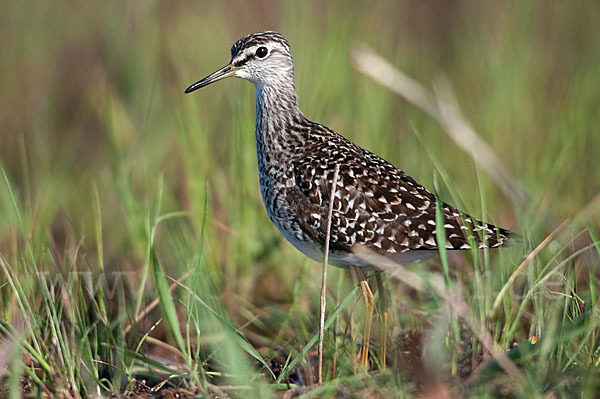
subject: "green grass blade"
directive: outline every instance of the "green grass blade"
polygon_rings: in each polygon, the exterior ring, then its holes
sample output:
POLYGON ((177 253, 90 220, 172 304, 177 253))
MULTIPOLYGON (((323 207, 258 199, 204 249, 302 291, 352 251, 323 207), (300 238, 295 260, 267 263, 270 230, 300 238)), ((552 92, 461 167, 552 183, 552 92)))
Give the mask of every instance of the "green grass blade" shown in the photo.
MULTIPOLYGON (((157 257, 153 243, 150 246, 151 255, 150 253, 153 274, 155 281, 157 292, 163 313, 172 334, 180 351, 185 354, 186 352, 186 347, 180 327, 176 309, 175 306, 168 283, 161 265, 157 257)), ((189 358, 186 357, 186 360, 189 364, 189 358)))
POLYGON ((261 363, 269 372, 273 378, 275 378, 274 374, 265 360, 238 330, 229 322, 213 309, 195 293, 191 289, 175 279, 171 278, 171 280, 184 289, 203 307, 215 317, 222 327, 223 327, 237 339, 237 343, 242 349, 261 363))
MULTIPOLYGON (((292 361, 287 364, 276 379, 276 383, 280 383, 285 376, 306 356, 309 351, 316 343, 318 339, 318 333, 316 333, 309 341, 292 361)), ((340 304, 328 318, 323 326, 326 331, 329 327, 333 324, 337 317, 346 307, 350 302, 354 296, 357 292, 359 288, 357 285, 344 299, 340 304)))

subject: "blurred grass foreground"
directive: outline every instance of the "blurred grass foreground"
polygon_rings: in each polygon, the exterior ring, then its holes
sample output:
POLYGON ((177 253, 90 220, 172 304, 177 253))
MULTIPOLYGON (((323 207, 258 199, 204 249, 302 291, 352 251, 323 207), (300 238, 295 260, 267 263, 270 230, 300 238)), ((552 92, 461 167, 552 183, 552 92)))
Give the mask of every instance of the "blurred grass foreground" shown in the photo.
POLYGON ((600 170, 600 3, 551 1, 421 1, 373 2, 319 1, 181 2, 35 2, 29 0, 1 2, 0 107, 0 387, 1 397, 297 397, 420 397, 599 398, 600 170), (304 113, 397 165, 446 200, 485 219, 523 234, 523 245, 500 251, 455 253, 406 269, 425 281, 441 284, 449 295, 414 288, 395 273, 385 275, 391 295, 387 369, 382 370, 378 349, 381 323, 376 317, 370 373, 357 367, 363 307, 352 280, 341 270, 330 268, 325 343, 325 384, 314 387, 320 268, 289 245, 269 222, 258 190, 254 135, 254 88, 246 82, 231 79, 184 97, 183 88, 228 62, 231 43, 249 32, 268 29, 280 30, 292 44, 299 100, 304 113), (453 136, 444 122, 358 71, 351 48, 374 51, 437 98, 445 98, 495 156, 523 196, 514 196, 494 179, 495 167, 486 170, 463 136, 453 136))

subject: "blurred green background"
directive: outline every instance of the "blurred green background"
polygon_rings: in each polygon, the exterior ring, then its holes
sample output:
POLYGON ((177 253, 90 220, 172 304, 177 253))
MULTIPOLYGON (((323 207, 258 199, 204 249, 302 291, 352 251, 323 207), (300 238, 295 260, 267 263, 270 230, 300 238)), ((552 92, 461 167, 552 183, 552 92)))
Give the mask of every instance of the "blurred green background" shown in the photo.
MULTIPOLYGON (((189 212, 163 222, 154 242, 163 267, 170 275, 179 276, 198 263, 207 292, 217 293, 211 302, 242 324, 257 314, 266 319, 253 341, 259 347, 268 336, 279 340, 299 333, 280 330, 290 317, 305 317, 304 331, 314 333, 320 269, 283 240, 264 212, 258 184, 254 138, 254 89, 250 83, 232 78, 185 96, 183 89, 230 61, 229 47, 241 36, 260 30, 276 30, 284 34, 292 46, 300 107, 309 119, 322 123, 401 168, 432 190, 434 174, 440 172, 450 178, 439 190, 448 201, 455 192, 466 210, 525 235, 534 247, 556 224, 590 206, 594 213, 586 222, 598 226, 597 196, 600 190, 600 3, 553 1, 253 1, 130 1, 94 2, 72 1, 5 1, 0 4, 0 28, 3 44, 0 54, 0 165, 4 174, 0 187, 0 253, 19 275, 26 275, 32 258, 37 268, 128 272, 129 287, 133 301, 148 303, 156 296, 145 272, 150 226, 161 213, 189 212), (355 43, 365 43, 426 87, 441 76, 451 81, 461 112, 530 194, 531 202, 523 206, 511 203, 484 172, 479 174, 474 163, 427 114, 353 70, 349 50, 355 43)), ((5 284, 2 297, 3 321, 15 324, 12 294, 5 284)))

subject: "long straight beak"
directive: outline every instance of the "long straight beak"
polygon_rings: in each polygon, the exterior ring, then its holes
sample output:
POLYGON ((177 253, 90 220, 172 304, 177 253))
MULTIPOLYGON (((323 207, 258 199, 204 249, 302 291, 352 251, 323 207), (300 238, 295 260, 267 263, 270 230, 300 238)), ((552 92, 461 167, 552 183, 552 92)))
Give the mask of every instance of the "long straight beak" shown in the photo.
POLYGON ((222 68, 201 80, 189 86, 185 91, 186 94, 208 85, 215 82, 234 75, 239 68, 234 66, 230 63, 222 68))

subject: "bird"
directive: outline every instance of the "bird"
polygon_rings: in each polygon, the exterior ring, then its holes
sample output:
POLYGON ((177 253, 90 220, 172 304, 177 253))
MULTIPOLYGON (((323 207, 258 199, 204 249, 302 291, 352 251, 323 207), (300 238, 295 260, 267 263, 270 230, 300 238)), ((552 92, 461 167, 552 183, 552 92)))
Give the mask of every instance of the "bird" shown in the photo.
MULTIPOLYGON (((228 77, 242 78, 254 84, 256 96, 255 134, 260 191, 269 218, 285 238, 302 253, 317 261, 323 261, 329 206, 333 200, 329 241, 329 264, 344 268, 350 268, 359 282, 368 310, 360 356, 362 365, 368 365, 371 322, 375 301, 365 271, 376 270, 378 266, 368 256, 358 255, 356 249, 360 248, 398 264, 407 264, 425 261, 439 253, 438 241, 449 250, 468 250, 476 248, 495 248, 514 242, 516 235, 510 231, 479 220, 438 199, 435 195, 403 171, 380 157, 352 142, 330 128, 307 119, 299 108, 295 87, 293 59, 289 42, 277 31, 261 31, 244 36, 231 47, 231 58, 227 65, 188 87, 186 94, 228 77), (444 240, 438 239, 438 227, 444 228, 444 240), (442 224, 436 221, 436 208, 442 214, 442 224), (333 181, 336 168, 338 173, 333 181)), ((385 343, 381 355, 385 362, 385 343)), ((387 324, 387 312, 383 320, 387 324)))

